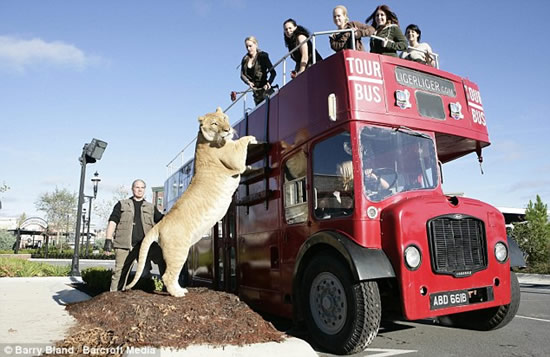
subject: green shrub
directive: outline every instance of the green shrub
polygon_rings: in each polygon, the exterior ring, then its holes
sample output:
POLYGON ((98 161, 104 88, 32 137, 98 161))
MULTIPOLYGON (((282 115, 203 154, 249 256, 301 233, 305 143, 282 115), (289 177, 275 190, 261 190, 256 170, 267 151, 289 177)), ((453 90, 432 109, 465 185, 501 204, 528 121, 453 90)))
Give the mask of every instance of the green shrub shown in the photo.
POLYGON ((0 250, 12 250, 14 244, 16 240, 16 236, 11 233, 5 230, 0 230, 0 250))
POLYGON ((87 284, 90 289, 97 290, 98 292, 109 291, 111 280, 112 270, 101 267, 90 267, 92 268, 87 268, 81 271, 81 276, 83 281, 87 284))
POLYGON ((70 271, 70 266, 66 265, 62 266, 58 266, 40 262, 35 262, 14 258, 0 258, 0 277, 33 277, 56 276, 68 276, 70 271))
MULTIPOLYGON (((50 251, 48 248, 48 258, 55 259, 71 259, 75 253, 71 250, 69 251, 62 251, 56 250, 50 251)), ((92 259, 103 260, 114 259, 114 255, 98 254, 91 254, 86 256, 84 251, 79 251, 79 259, 92 259)), ((32 258, 45 258, 45 253, 43 249, 40 251, 32 254, 32 258)))
MULTIPOLYGON (((112 270, 101 267, 93 267, 82 270, 81 274, 82 280, 87 284, 89 288, 99 292, 109 291, 111 282, 112 270)), ((164 286, 161 280, 155 277, 151 278, 144 278, 140 279, 134 288, 135 289, 143 290, 148 292, 157 291, 162 291, 164 286)), ((132 281, 134 275, 132 272, 128 278, 128 282, 132 281)))

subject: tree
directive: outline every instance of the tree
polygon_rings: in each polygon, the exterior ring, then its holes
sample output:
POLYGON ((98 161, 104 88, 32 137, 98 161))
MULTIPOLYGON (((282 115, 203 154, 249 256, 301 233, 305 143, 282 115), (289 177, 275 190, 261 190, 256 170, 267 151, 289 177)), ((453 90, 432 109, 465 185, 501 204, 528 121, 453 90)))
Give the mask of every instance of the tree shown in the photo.
POLYGON ((74 192, 71 193, 67 188, 60 189, 56 187, 54 191, 50 193, 43 193, 35 203, 36 209, 45 213, 49 229, 57 231, 57 232, 66 231, 73 228, 76 221, 77 201, 77 194, 74 192))
POLYGON ((528 255, 527 261, 529 266, 534 266, 540 263, 548 263, 550 260, 550 224, 548 221, 548 205, 543 203, 539 195, 537 194, 535 204, 530 200, 527 206, 525 214, 526 222, 515 224, 512 233, 521 249, 528 255))
POLYGON ((27 218, 27 216, 25 212, 23 212, 18 218, 16 224, 17 224, 17 228, 20 228, 23 223, 27 218))
POLYGON ((5 192, 11 188, 3 182, 4 183, 0 184, 0 193, 5 192))

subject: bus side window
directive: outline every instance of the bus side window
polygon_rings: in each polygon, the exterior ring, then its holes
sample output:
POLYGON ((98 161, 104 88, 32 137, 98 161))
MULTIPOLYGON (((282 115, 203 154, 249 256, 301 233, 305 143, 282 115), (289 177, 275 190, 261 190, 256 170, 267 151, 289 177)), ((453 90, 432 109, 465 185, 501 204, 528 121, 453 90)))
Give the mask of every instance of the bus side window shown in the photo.
POLYGON ((293 224, 305 222, 308 216, 307 193, 306 187, 307 159, 305 153, 301 149, 284 163, 284 199, 285 217, 287 224, 293 224))
POLYGON ((315 216, 318 219, 327 219, 351 215, 354 208, 354 184, 351 142, 349 132, 344 132, 329 138, 317 144, 313 150, 313 184, 315 216))

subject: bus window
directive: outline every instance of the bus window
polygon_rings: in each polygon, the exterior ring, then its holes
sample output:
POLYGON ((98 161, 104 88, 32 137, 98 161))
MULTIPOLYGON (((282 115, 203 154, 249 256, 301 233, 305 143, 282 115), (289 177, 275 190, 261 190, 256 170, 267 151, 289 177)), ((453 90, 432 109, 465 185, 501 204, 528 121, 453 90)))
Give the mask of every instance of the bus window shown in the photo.
POLYGON ((344 132, 329 138, 317 144, 313 150, 313 181, 315 209, 314 213, 316 218, 321 219, 327 219, 349 215, 353 212, 354 206, 354 196, 353 192, 354 182, 353 177, 352 150, 349 132, 344 132))
POLYGON ((366 126, 361 131, 361 153, 364 190, 367 197, 372 201, 377 202, 397 193, 409 191, 436 188, 438 183, 437 159, 433 142, 429 137, 413 131, 390 129, 366 126))
POLYGON ((285 217, 287 224, 293 224, 305 222, 308 216, 307 196, 306 185, 307 161, 305 153, 300 149, 296 154, 292 155, 284 164, 284 199, 285 217))

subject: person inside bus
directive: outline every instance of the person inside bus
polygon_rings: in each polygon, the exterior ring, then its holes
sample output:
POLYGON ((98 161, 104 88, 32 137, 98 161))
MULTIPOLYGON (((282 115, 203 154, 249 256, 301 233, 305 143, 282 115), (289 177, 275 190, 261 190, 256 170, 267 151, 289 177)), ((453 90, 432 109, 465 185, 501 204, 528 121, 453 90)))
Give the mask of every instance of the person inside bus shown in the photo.
POLYGON ((405 51, 407 48, 407 41, 399 27, 398 19, 395 13, 391 11, 387 5, 379 5, 374 11, 365 21, 367 23, 372 20, 372 25, 377 31, 373 34, 384 39, 371 38, 370 43, 370 52, 385 55, 397 57, 397 51, 405 51))
POLYGON ((243 58, 241 62, 241 80, 252 89, 255 103, 257 105, 263 101, 265 97, 273 93, 273 90, 271 86, 276 76, 276 72, 272 65, 267 52, 261 51, 258 47, 258 41, 254 36, 250 36, 245 39, 245 46, 247 50, 247 54, 243 58))
MULTIPOLYGON (((355 21, 349 21, 348 12, 346 7, 342 5, 338 5, 333 10, 333 21, 339 30, 346 29, 355 29, 355 50, 364 51, 364 47, 360 37, 372 36, 375 32, 374 27, 355 21)), ((329 36, 330 47, 337 52, 346 49, 352 49, 353 45, 351 36, 351 32, 344 32, 340 33, 336 33, 329 36)))
POLYGON ((370 145, 364 145, 363 156, 363 179, 365 191, 368 197, 377 200, 381 197, 385 196, 385 194, 390 187, 390 185, 386 179, 382 177, 380 170, 376 170, 380 167, 375 164, 377 150, 370 145))
POLYGON ((411 24, 406 27, 405 36, 408 40, 409 46, 406 51, 403 51, 400 56, 401 58, 413 61, 432 66, 435 66, 435 62, 433 58, 432 50, 429 44, 425 42, 420 42, 421 38, 421 31, 418 26, 414 24, 411 24))
POLYGON ((379 175, 376 175, 374 168, 368 168, 364 170, 364 174, 365 180, 364 178, 365 187, 367 191, 377 192, 381 190, 385 190, 389 189, 390 185, 386 180, 379 175))
MULTIPOLYGON (((301 43, 305 41, 309 38, 310 34, 308 30, 302 26, 298 25, 294 19, 290 18, 283 23, 285 45, 290 52, 301 43)), ((292 79, 306 70, 310 66, 313 64, 313 57, 312 55, 313 47, 310 39, 298 49, 291 54, 291 58, 296 62, 295 69, 292 73, 292 79)), ((323 60, 319 53, 315 50, 316 62, 323 60)))

